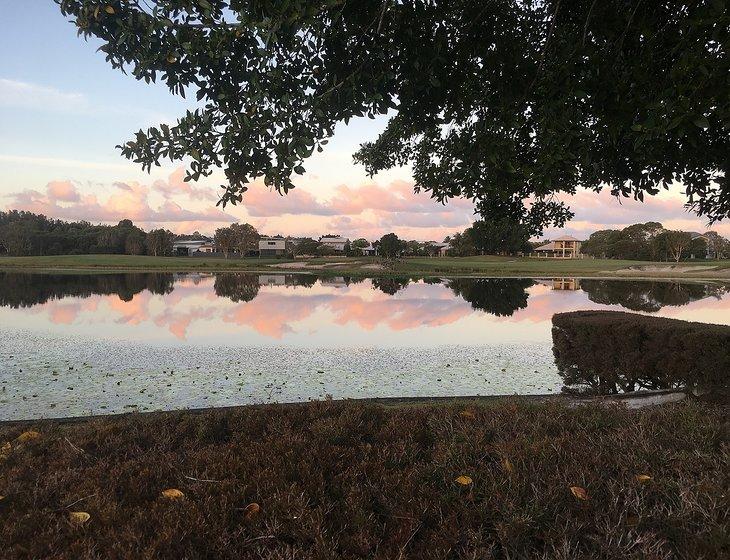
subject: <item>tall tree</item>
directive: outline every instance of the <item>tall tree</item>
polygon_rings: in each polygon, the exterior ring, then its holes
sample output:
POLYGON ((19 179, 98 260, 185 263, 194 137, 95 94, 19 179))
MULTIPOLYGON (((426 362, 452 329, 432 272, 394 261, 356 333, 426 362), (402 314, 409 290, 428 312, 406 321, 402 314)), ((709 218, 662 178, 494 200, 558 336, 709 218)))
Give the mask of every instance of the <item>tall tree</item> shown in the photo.
POLYGON ((258 241, 261 237, 255 227, 247 223, 242 224, 234 223, 230 227, 235 238, 235 248, 242 256, 246 256, 250 252, 258 249, 258 241))
POLYGON ((294 253, 297 255, 304 255, 313 256, 318 254, 318 249, 321 244, 317 241, 311 238, 304 238, 299 240, 294 247, 294 253))
POLYGON ((398 238, 398 236, 394 233, 389 233, 380 238, 379 251, 380 256, 387 258, 395 258, 401 255, 404 249, 404 242, 398 238))
POLYGON ((523 224, 506 219, 498 219, 496 220, 480 220, 473 223, 470 229, 470 235, 473 241, 476 251, 482 254, 490 254, 530 252, 531 248, 529 242, 530 233, 523 224))
POLYGON ((229 226, 216 229, 214 236, 214 243, 218 250, 224 253, 225 258, 228 259, 231 252, 234 251, 238 243, 238 237, 233 227, 229 226))
POLYGON ((222 167, 228 180, 221 202, 239 203, 248 184, 258 176, 284 194, 293 187, 292 175, 304 173, 303 161, 326 143, 338 124, 359 116, 391 115, 388 125, 376 141, 365 143, 355 157, 371 174, 402 164, 411 164, 416 187, 443 202, 457 195, 474 199, 485 220, 504 217, 523 222, 534 236, 547 224, 562 225, 572 214, 556 195, 575 192, 579 186, 599 192, 606 184, 614 194, 642 200, 674 181, 682 182, 693 210, 713 221, 730 215, 729 141, 726 126, 730 119, 730 90, 727 86, 730 13, 722 0, 645 2, 618 0, 567 2, 563 0, 486 2, 477 0, 386 2, 243 2, 236 0, 113 0, 55 0, 84 37, 97 37, 108 62, 139 80, 164 82, 174 94, 194 93, 203 106, 185 114, 174 126, 163 125, 138 133, 121 147, 122 154, 149 169, 163 158, 192 160, 186 179, 196 180, 222 167))
POLYGON ((684 252, 690 245, 692 241, 692 235, 686 232, 667 230, 656 236, 665 246, 668 252, 670 258, 678 262, 680 261, 684 252))
POLYGON ((169 256, 172 252, 172 247, 174 238, 174 234, 168 230, 162 229, 155 229, 148 232, 146 240, 148 255, 159 256, 169 256))

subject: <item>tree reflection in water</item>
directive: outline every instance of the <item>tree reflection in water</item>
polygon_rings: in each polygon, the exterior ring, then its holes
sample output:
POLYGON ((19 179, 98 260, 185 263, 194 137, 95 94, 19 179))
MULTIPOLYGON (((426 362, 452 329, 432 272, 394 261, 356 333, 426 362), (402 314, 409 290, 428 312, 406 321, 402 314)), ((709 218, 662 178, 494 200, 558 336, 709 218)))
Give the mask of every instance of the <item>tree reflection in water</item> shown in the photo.
POLYGON ((137 294, 145 290, 155 294, 163 295, 173 292, 175 279, 172 273, 119 273, 97 274, 61 274, 0 272, 0 307, 23 308, 43 304, 51 300, 57 300, 69 297, 87 298, 96 295, 118 295, 121 300, 129 301, 137 294))
POLYGON ((526 308, 528 303, 528 294, 527 289, 535 283, 532 279, 480 279, 464 278, 462 279, 452 279, 447 282, 447 286, 452 290, 454 294, 461 297, 471 304, 472 308, 498 316, 510 316, 517 310, 526 308))
POLYGON ((593 279, 582 279, 580 286, 588 295, 589 299, 596 303, 610 305, 619 305, 633 311, 654 312, 658 311, 665 306, 681 306, 699 300, 710 297, 720 298, 728 292, 728 287, 720 284, 661 281, 621 281, 593 279))

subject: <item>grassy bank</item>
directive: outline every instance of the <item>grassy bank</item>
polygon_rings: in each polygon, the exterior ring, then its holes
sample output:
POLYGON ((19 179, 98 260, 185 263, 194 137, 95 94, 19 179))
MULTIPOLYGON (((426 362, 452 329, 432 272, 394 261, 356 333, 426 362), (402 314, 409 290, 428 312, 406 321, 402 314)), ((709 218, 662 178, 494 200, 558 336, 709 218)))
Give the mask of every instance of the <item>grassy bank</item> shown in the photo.
POLYGON ((299 406, 274 405, 194 414, 184 412, 136 415, 66 424, 48 422, 0 427, 1 462, 0 539, 7 558, 408 558, 721 558, 730 551, 727 523, 728 409, 694 402, 638 411, 620 408, 578 407, 504 400, 488 406, 458 404, 385 407, 374 404, 323 402, 299 406))
POLYGON ((339 257, 290 260, 258 258, 228 259, 197 257, 162 257, 115 255, 72 255, 40 257, 0 257, 0 269, 76 270, 193 271, 305 272, 328 275, 375 276, 426 276, 433 275, 456 276, 480 275, 485 276, 588 276, 729 279, 730 275, 730 261, 690 262, 679 264, 597 259, 563 260, 486 256, 460 258, 450 257, 428 258, 405 258, 385 266, 378 258, 351 258, 339 257))

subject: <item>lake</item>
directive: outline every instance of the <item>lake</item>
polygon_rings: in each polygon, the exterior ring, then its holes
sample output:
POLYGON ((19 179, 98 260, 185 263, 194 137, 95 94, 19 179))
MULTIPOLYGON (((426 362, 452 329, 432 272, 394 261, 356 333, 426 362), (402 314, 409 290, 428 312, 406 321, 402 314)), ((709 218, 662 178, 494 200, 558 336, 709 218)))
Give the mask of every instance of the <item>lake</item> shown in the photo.
POLYGON ((314 276, 302 274, 186 273, 33 274, 2 272, 0 276, 0 420, 302 401, 331 397, 344 398, 537 394, 560 393, 564 384, 552 357, 551 318, 556 313, 575 310, 614 309, 709 323, 730 325, 730 285, 720 283, 554 278, 365 279, 314 276))

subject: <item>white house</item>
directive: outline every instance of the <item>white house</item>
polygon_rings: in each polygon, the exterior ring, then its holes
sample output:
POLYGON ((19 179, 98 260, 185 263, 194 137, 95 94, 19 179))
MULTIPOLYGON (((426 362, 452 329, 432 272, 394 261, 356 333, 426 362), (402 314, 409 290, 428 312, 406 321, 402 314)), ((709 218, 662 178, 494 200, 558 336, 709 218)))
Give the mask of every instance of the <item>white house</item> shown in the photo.
POLYGON ((172 247, 174 255, 183 256, 188 256, 197 252, 213 252, 213 246, 210 240, 182 240, 174 242, 172 247))
POLYGON ((330 237, 324 236, 320 237, 318 241, 322 244, 332 249, 337 252, 345 252, 345 246, 349 243, 349 239, 338 236, 336 237, 330 237))
POLYGON ((284 256, 291 253, 293 246, 291 242, 288 238, 278 237, 262 237, 259 241, 259 256, 284 256))
POLYGON ((375 247, 371 244, 368 245, 368 246, 361 248, 362 255, 365 256, 377 256, 378 252, 377 247, 375 247))

